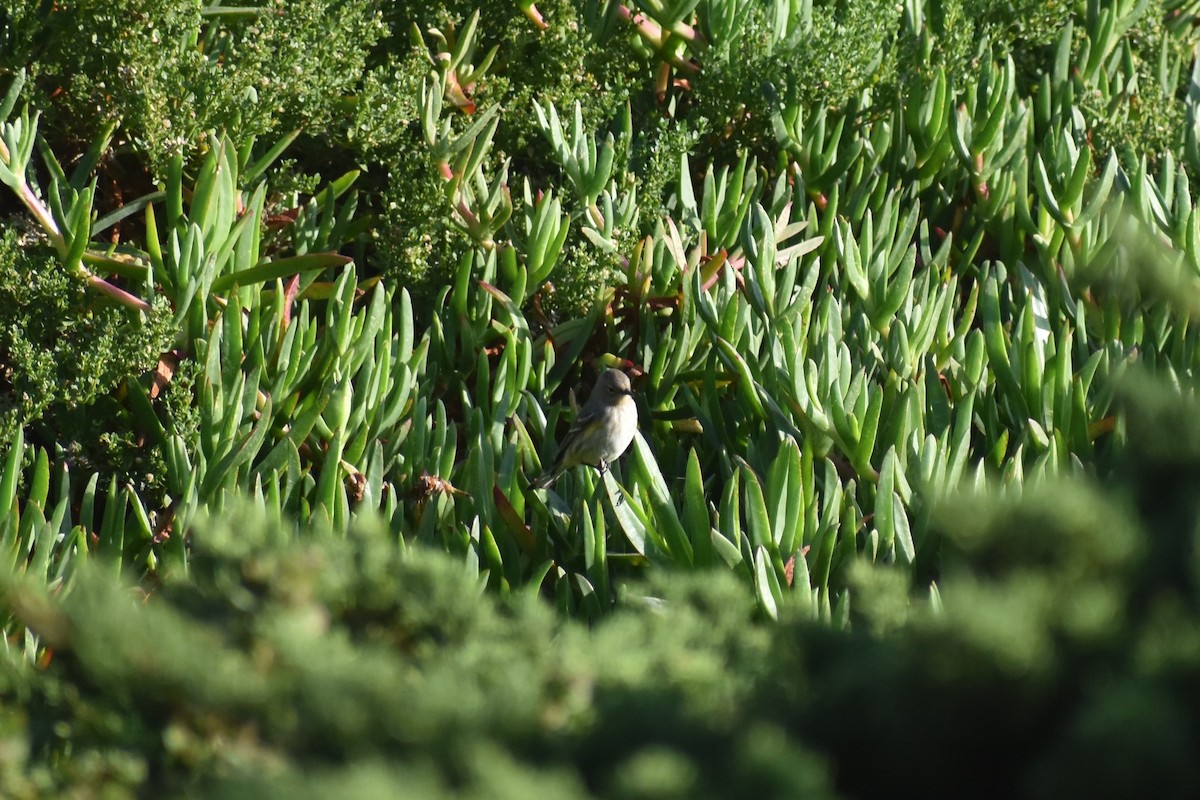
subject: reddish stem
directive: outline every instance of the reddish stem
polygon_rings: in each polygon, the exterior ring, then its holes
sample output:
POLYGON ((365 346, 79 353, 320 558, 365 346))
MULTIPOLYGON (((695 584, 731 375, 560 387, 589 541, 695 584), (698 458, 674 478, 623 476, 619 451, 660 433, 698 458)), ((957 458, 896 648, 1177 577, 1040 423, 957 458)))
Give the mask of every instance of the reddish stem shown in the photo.
POLYGON ((148 313, 152 312, 152 308, 148 303, 103 279, 88 273, 87 282, 97 291, 111 298, 120 304, 132 309, 148 313))

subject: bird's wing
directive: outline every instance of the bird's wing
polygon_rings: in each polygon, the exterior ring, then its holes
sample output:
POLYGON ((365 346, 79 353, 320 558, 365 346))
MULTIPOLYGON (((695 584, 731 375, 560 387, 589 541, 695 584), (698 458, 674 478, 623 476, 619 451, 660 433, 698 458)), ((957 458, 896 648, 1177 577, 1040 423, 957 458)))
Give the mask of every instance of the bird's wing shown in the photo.
POLYGON ((570 445, 592 422, 598 418, 599 412, 582 409, 579 414, 560 443, 559 446, 559 460, 565 452, 566 453, 570 445))

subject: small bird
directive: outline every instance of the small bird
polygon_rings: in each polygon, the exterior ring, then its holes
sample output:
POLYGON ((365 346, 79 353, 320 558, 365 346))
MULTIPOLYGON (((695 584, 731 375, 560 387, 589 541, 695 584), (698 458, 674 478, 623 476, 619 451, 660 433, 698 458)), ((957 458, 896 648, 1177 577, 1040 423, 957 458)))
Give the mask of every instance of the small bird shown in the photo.
POLYGON ((593 391, 560 445, 556 462, 550 470, 531 483, 531 488, 539 489, 548 487, 562 474, 579 463, 597 467, 602 475, 608 468, 609 464, 625 452, 634 437, 638 422, 637 408, 628 376, 619 370, 610 368, 601 374, 593 391))

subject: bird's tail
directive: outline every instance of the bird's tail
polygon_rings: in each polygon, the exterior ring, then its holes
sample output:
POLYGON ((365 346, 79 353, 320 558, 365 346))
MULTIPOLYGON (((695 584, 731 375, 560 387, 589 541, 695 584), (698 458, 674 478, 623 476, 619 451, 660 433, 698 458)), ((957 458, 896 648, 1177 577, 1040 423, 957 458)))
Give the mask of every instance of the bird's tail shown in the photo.
POLYGON ((535 479, 530 484, 530 489, 543 489, 547 488, 565 472, 566 468, 557 464, 554 468, 535 479))

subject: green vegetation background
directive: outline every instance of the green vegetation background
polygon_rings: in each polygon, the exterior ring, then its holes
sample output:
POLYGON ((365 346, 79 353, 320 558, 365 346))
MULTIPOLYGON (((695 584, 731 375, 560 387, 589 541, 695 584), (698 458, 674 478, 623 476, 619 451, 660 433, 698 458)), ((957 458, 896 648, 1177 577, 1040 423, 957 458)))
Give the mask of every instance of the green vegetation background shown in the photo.
POLYGON ((1189 0, 903 0, 558 0, 484 3, 299 0, 236 7, 183 1, 30 2, 0 12, 0 555, 0 795, 7 797, 443 797, 1195 796, 1199 790, 1200 432, 1194 386, 1200 294, 1200 224, 1190 195, 1200 162, 1199 7, 1189 0), (604 365, 629 370, 639 397, 640 437, 608 475, 578 468, 546 492, 528 489, 604 365))

